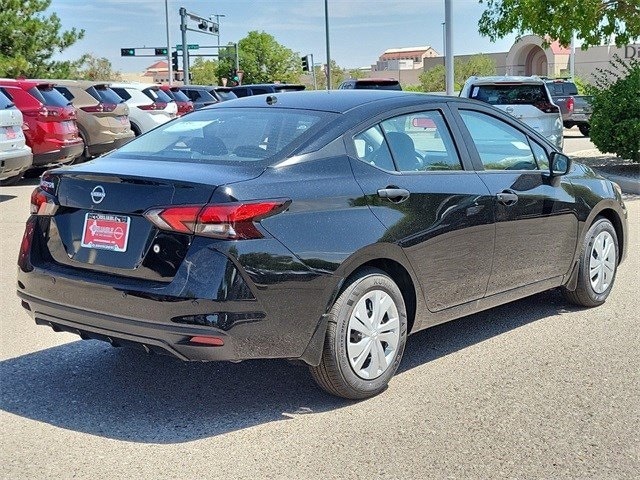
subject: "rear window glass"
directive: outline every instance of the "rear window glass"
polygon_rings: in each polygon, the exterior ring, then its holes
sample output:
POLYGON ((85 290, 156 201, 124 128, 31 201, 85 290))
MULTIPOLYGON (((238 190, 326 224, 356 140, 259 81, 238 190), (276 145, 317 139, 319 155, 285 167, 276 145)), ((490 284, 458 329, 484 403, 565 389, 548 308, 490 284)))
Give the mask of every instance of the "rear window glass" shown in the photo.
POLYGON ((109 87, 103 86, 94 86, 90 87, 85 90, 97 100, 102 103, 109 104, 118 104, 123 102, 123 99, 113 90, 109 87))
POLYGON ((30 94, 42 103, 47 106, 59 107, 63 107, 69 105, 70 101, 62 95, 59 91, 52 87, 39 86, 29 89, 29 94, 30 94))
POLYGON ((216 90, 216 93, 221 100, 225 101, 238 98, 236 94, 231 91, 225 90, 216 90))
POLYGON ((504 85, 476 85, 471 88, 471 98, 493 105, 504 105, 535 104, 547 102, 549 101, 546 90, 543 84, 506 84, 504 85))
POLYGON ((354 88, 357 89, 371 89, 394 90, 401 90, 401 87, 397 81, 370 81, 362 80, 356 82, 354 88))
POLYGON ((186 102, 190 101, 188 97, 181 91, 177 89, 173 90, 168 91, 170 92, 164 92, 166 93, 171 96, 172 96, 175 101, 180 102, 186 102))
POLYGON ((566 82, 550 82, 546 84, 552 96, 569 95, 577 95, 578 91, 576 85, 572 83, 566 82))
POLYGON ((168 103, 174 100, 169 95, 160 89, 149 88, 142 90, 146 95, 155 102, 168 103))
POLYGON ((12 107, 14 105, 11 99, 1 91, 0 92, 0 109, 4 109, 12 107))
POLYGON ((324 112, 258 108, 218 108, 193 112, 187 116, 161 126, 127 144, 112 154, 111 157, 137 159, 204 163, 208 164, 248 162, 266 162, 276 159, 296 141, 310 136, 337 114, 324 112))

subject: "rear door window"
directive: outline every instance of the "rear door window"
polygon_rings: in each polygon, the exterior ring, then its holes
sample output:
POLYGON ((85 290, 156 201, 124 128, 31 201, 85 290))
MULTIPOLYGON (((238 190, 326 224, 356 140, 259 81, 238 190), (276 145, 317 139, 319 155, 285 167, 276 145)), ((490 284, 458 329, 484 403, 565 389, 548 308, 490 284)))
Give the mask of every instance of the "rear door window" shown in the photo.
POLYGON ((238 98, 232 91, 226 90, 215 90, 215 92, 220 99, 224 101, 225 101, 238 98))
POLYGON ((56 86, 55 89, 59 91, 68 101, 73 101, 74 97, 70 90, 66 87, 62 86, 56 86))
POLYGON ((29 93, 37 99, 42 103, 47 106, 58 107, 64 107, 70 104, 70 101, 54 88, 50 86, 40 86, 29 89, 29 93))
POLYGON ((186 102, 190 101, 189 97, 184 93, 178 89, 174 89, 176 90, 170 90, 170 95, 168 92, 164 92, 169 95, 173 96, 174 100, 178 102, 186 102))
POLYGON ((131 99, 131 95, 129 94, 125 88, 113 87, 112 86, 112 90, 122 99, 126 101, 127 100, 131 99))

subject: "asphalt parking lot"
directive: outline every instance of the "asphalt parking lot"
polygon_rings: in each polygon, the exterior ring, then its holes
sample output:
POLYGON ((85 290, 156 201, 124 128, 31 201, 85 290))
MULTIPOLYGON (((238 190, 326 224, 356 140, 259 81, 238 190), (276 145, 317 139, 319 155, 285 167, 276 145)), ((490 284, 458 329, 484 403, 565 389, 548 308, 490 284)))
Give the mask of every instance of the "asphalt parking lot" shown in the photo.
MULTIPOLYGON (((23 181, 20 186, 0 189, 0 478, 289 478, 637 478, 640 465, 640 335, 638 289, 640 282, 640 200, 629 197, 631 246, 627 261, 621 266, 612 295, 604 306, 586 311, 567 306, 558 292, 552 291, 424 331, 411 337, 399 372, 383 395, 357 404, 329 397, 315 386, 304 369, 282 361, 206 364, 184 364, 170 358, 149 356, 37 327, 22 309, 15 293, 15 263, 34 181, 23 181)), ((537 247, 544 259, 544 244, 537 247)))

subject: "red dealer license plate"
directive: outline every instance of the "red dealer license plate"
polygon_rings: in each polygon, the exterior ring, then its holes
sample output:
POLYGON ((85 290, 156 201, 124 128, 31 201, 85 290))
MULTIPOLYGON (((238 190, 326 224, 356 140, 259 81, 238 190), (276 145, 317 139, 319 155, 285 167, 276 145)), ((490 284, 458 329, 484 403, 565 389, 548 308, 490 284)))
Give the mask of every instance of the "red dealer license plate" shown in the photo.
POLYGON ((89 248, 109 250, 119 252, 125 252, 127 247, 130 221, 130 217, 120 215, 98 214, 100 213, 88 212, 85 217, 81 246, 89 248))

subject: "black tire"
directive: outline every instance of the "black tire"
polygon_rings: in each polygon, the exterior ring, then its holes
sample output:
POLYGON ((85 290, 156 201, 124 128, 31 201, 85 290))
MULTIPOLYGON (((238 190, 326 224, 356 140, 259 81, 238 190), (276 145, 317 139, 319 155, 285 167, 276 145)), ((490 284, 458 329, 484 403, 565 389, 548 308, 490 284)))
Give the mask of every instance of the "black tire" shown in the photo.
MULTIPOLYGON (((310 367, 312 377, 321 388, 333 395, 354 400, 369 398, 383 391, 399 366, 405 347, 407 335, 407 318, 405 304, 401 293, 395 282, 383 271, 373 268, 365 268, 352 276, 330 310, 324 348, 320 364, 316 367, 310 367), (390 352, 391 356, 386 367, 378 377, 366 379, 356 373, 350 362, 347 348, 347 344, 355 330, 349 330, 349 321, 360 300, 377 291, 387 294, 393 302, 398 314, 398 342, 394 352, 390 352)), ((389 317, 386 313, 381 323, 382 327, 390 322, 389 317)), ((372 353, 367 354, 368 363, 373 361, 372 353)), ((368 306, 365 314, 369 315, 368 306)), ((367 359, 363 362, 367 366, 367 359)))
POLYGON ((572 291, 563 288, 563 292, 566 299, 570 302, 577 305, 587 307, 594 307, 603 304, 609 295, 613 286, 617 269, 617 265, 619 256, 618 243, 616 232, 610 221, 599 216, 586 233, 579 261, 578 281, 576 289, 572 291), (593 247, 597 237, 604 232, 608 232, 612 240, 613 257, 614 259, 612 272, 606 275, 604 267, 599 274, 606 276, 602 277, 607 280, 607 285, 604 291, 598 292, 594 289, 591 279, 590 264, 592 256, 597 257, 593 247))
POLYGON ((588 137, 590 136, 590 125, 588 124, 582 124, 578 125, 579 130, 583 136, 588 137))
POLYGON ((17 184, 23 177, 23 173, 21 173, 21 174, 10 177, 3 180, 0 180, 0 186, 12 186, 17 184))

